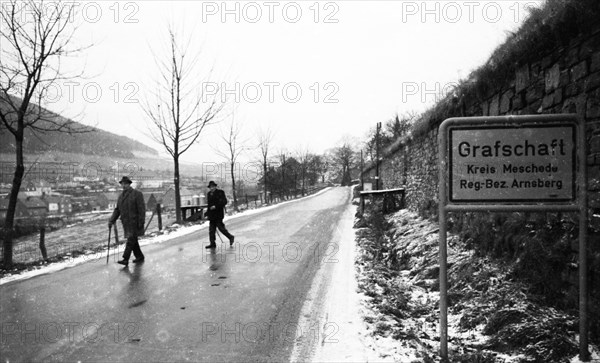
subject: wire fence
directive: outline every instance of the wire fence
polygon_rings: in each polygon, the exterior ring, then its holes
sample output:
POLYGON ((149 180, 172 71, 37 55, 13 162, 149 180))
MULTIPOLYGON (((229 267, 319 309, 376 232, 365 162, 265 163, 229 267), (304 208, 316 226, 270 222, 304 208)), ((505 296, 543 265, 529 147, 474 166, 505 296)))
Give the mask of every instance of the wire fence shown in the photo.
MULTIPOLYGON (((47 260, 67 259, 84 254, 93 254, 106 249, 108 242, 108 229, 107 222, 111 213, 104 213, 93 219, 85 219, 81 222, 68 225, 57 229, 41 228, 40 232, 13 239, 13 264, 30 264, 47 260)), ((295 198, 291 196, 286 200, 275 196, 269 204, 263 203, 259 196, 241 196, 238 200, 238 208, 240 212, 249 209, 255 209, 264 206, 298 198, 302 195, 296 193, 295 198)), ((155 211, 146 213, 146 223, 149 223, 146 230, 146 236, 159 230, 159 219, 155 211)), ((161 209, 160 215, 163 228, 172 224, 176 221, 175 210, 166 211, 161 209)), ((120 238, 120 244, 126 243, 121 223, 117 221, 118 234, 120 238)), ((325 187, 320 187, 306 189, 305 196, 312 195, 325 187)), ((0 244, 0 261, 4 256, 4 246, 0 244)), ((228 215, 235 214, 231 204, 228 208, 228 215)), ((113 234, 110 249, 114 248, 115 239, 113 234)))
MULTIPOLYGON (((55 230, 44 229, 37 233, 13 239, 13 262, 26 264, 44 260, 42 249, 46 249, 46 259, 69 258, 74 255, 90 253, 106 248, 108 239, 108 221, 110 214, 106 214, 104 217, 89 221, 66 226, 55 230)), ((163 226, 167 226, 176 221, 175 215, 173 211, 161 214, 163 226)), ((155 216, 147 227, 146 235, 158 229, 158 218, 155 216)), ((121 244, 125 242, 123 229, 121 223, 116 223, 121 244)), ((4 247, 0 246, 0 259, 4 257, 4 247)), ((149 211, 146 216, 146 222, 152 216, 149 211)), ((110 244, 114 247, 114 235, 110 244)))

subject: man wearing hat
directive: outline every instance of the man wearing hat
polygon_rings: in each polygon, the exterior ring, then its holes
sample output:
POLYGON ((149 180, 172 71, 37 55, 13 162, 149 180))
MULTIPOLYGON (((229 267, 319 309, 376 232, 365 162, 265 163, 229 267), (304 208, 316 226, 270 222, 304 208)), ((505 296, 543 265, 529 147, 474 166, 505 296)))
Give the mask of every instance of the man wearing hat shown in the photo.
POLYGON ((138 237, 144 235, 145 219, 145 205, 142 192, 136 190, 131 187, 132 182, 129 177, 123 176, 120 182, 123 190, 117 201, 117 205, 108 223, 110 229, 120 216, 127 241, 123 257, 124 258, 117 263, 127 266, 132 251, 135 257, 133 263, 139 263, 144 261, 144 256, 139 246, 138 237))
POLYGON ((218 228, 220 232, 228 238, 230 242, 230 247, 234 242, 234 236, 229 233, 223 224, 224 214, 224 209, 227 203, 227 200, 224 191, 217 188, 217 184, 213 181, 209 181, 208 187, 210 190, 207 194, 207 217, 210 221, 209 226, 209 236, 210 244, 204 248, 209 249, 216 248, 215 237, 216 228, 218 228))

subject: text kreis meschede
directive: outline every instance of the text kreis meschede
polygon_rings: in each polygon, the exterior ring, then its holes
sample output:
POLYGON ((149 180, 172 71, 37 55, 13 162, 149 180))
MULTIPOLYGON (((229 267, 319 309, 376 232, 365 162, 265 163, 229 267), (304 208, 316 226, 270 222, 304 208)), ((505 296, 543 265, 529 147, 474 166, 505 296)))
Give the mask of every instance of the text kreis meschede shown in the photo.
POLYGON ((499 168, 503 173, 522 174, 549 173, 549 174, 558 172, 558 167, 550 163, 543 165, 537 165, 533 163, 525 165, 514 165, 510 163, 506 163, 500 168, 486 164, 487 165, 466 164, 466 174, 495 174, 499 168))

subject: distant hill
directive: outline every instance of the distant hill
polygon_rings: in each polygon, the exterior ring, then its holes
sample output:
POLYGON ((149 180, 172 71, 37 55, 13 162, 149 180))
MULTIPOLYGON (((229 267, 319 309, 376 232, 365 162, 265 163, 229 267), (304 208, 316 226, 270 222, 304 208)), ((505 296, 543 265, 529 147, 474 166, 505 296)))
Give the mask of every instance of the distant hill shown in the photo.
MULTIPOLYGON (((46 132, 42 133, 38 132, 34 133, 28 127, 25 132, 24 143, 24 154, 39 154, 47 152, 60 152, 118 158, 133 158, 137 155, 159 155, 156 150, 128 137, 118 135, 93 127, 89 127, 66 118, 47 109, 43 109, 44 117, 58 123, 73 122, 73 128, 86 128, 91 131, 84 133, 46 132)), ((7 129, 4 123, 0 122, 0 153, 14 153, 15 149, 14 137, 7 129)), ((8 107, 6 103, 0 100, 0 108, 8 107)))
MULTIPOLYGON (((73 121, 43 108, 44 117, 59 123, 72 122, 75 128, 88 127, 92 132, 71 134, 60 132, 33 133, 27 129, 24 140, 24 158, 26 167, 39 163, 70 165, 80 171, 83 166, 92 163, 99 166, 105 175, 114 165, 133 165, 141 170, 149 170, 160 171, 173 170, 173 161, 170 157, 162 155, 156 150, 128 137, 118 135, 96 128, 90 127, 73 121)), ((0 166, 5 164, 4 168, 0 167, 0 181, 11 182, 13 171, 12 166, 15 161, 15 145, 14 136, 7 130, 5 125, 0 121, 0 166)), ((203 165, 203 160, 199 158, 199 162, 186 162, 180 159, 180 171, 182 176, 193 177, 202 176, 208 169, 211 178, 222 179, 229 178, 229 166, 225 164, 216 165, 212 162, 206 161, 210 166, 203 165)), ((255 168, 249 167, 244 168, 240 167, 240 171, 249 183, 256 183, 257 178, 255 168)), ((8 107, 0 98, 0 108, 8 107)), ((200 157, 210 157, 211 155, 203 155, 200 157)))

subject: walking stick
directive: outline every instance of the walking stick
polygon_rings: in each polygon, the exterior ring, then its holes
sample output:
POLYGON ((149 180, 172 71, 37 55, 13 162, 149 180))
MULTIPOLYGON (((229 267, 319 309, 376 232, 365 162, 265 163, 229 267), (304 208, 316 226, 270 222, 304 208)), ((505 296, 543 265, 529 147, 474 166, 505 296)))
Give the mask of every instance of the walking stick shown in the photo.
POLYGON ((222 243, 224 243, 224 241, 222 239, 218 229, 216 229, 217 234, 222 243))
POLYGON ((111 232, 112 231, 111 227, 109 227, 108 244, 107 253, 107 257, 106 262, 108 265, 109 260, 110 248, 111 232))
POLYGON ((118 231, 116 224, 114 224, 115 239, 116 243, 116 254, 118 255, 119 248, 119 244, 118 231))

